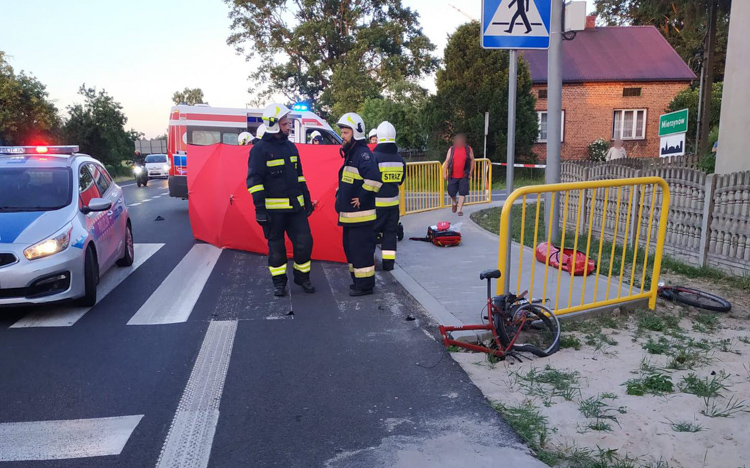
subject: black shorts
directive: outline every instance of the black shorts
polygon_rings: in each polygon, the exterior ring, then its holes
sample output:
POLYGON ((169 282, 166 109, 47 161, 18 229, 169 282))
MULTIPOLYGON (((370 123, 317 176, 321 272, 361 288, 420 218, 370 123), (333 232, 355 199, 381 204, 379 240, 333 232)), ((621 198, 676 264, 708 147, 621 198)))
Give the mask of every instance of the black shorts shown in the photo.
POLYGON ((461 196, 468 196, 469 192, 469 181, 468 176, 460 179, 454 178, 449 178, 448 185, 447 187, 449 196, 453 198, 457 194, 461 196))

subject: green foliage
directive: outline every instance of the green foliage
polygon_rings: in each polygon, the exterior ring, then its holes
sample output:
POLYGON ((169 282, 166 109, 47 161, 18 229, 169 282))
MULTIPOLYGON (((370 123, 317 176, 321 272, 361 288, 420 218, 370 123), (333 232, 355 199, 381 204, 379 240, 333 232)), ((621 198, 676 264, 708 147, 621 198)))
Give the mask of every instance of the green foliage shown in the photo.
POLYGON ((358 111, 364 120, 367 129, 376 128, 382 121, 388 121, 394 125, 397 131, 397 144, 404 149, 424 149, 426 142, 426 134, 423 118, 424 109, 427 101, 426 90, 407 82, 402 82, 392 86, 388 97, 366 98, 364 102, 358 111))
MULTIPOLYGON (((688 130, 686 136, 686 144, 688 149, 692 150, 695 140, 698 117, 699 89, 698 87, 693 88, 689 87, 676 95, 667 108, 665 112, 672 112, 688 108, 688 130)), ((712 88, 710 117, 709 126, 718 128, 720 118, 723 89, 723 83, 714 83, 712 88)))
POLYGON ((665 354, 670 348, 670 343, 665 337, 661 336, 657 341, 654 341, 653 338, 649 337, 647 343, 643 345, 643 349, 644 349, 650 354, 665 354))
POLYGON ((600 162, 605 161, 607 153, 610 147, 610 143, 601 138, 595 140, 588 145, 588 152, 590 160, 600 162))
POLYGON ((683 421, 671 422, 670 420, 670 425, 674 432, 681 432, 696 433, 701 431, 704 429, 703 426, 694 421, 693 422, 687 421, 683 421))
POLYGON ((48 98, 48 93, 45 86, 33 76, 24 72, 16 73, 9 63, 5 60, 5 53, 0 50, 0 144, 9 145, 30 145, 42 143, 54 143, 59 140, 59 131, 61 123, 56 106, 48 98))
POLYGON ((391 85, 405 80, 413 82, 436 69, 437 61, 430 53, 436 48, 423 33, 419 24, 419 15, 398 0, 387 0, 352 2, 341 0, 306 0, 302 2, 279 0, 268 2, 256 0, 224 0, 229 7, 232 33, 226 42, 248 58, 259 58, 260 67, 251 76, 259 101, 282 93, 289 101, 308 100, 313 109, 326 117, 356 110, 369 98, 376 98, 391 85))
POLYGON ((629 395, 642 396, 646 394, 651 394, 660 395, 673 392, 674 386, 670 376, 660 373, 650 374, 639 378, 629 380, 625 382, 626 392, 629 395))
POLYGON ((510 373, 511 380, 516 384, 528 395, 545 397, 549 398, 558 396, 568 401, 572 401, 573 397, 580 394, 580 389, 578 386, 580 375, 577 371, 572 372, 557 370, 546 364, 545 369, 532 368, 525 374, 519 371, 515 371, 510 373))
POLYGON ((544 448, 548 442, 549 434, 547 418, 541 414, 540 410, 529 403, 522 405, 511 407, 505 406, 500 403, 493 403, 492 406, 496 411, 502 415, 513 428, 530 447, 536 451, 544 448))
POLYGON ((724 371, 720 371, 718 374, 700 379, 695 373, 691 373, 683 377, 681 382, 678 384, 678 388, 685 393, 693 394, 699 397, 710 398, 720 396, 722 390, 727 390, 725 383, 729 376, 724 371))
POLYGON ((204 96, 203 91, 199 88, 190 88, 186 87, 183 91, 177 91, 172 95, 172 100, 175 105, 184 104, 191 105, 202 104, 208 104, 204 100, 204 96))
POLYGON ((95 88, 87 88, 84 83, 79 89, 79 93, 84 99, 83 103, 75 104, 68 107, 69 117, 63 129, 63 133, 67 142, 79 145, 82 152, 92 156, 107 164, 118 165, 124 160, 132 159, 134 144, 141 134, 133 130, 126 131, 124 127, 127 122, 127 118, 122 111, 122 106, 104 90, 97 92, 95 88))
MULTIPOLYGON (((649 0, 595 0, 597 13, 605 24, 614 25, 654 25, 683 59, 687 63, 697 68, 696 57, 701 49, 707 29, 708 13, 705 0, 649 0)), ((717 40, 714 73, 716 81, 722 81, 725 65, 731 0, 719 0, 719 8, 717 18, 717 40)))
POLYGON ((719 319, 718 315, 714 314, 700 314, 695 317, 696 323, 693 324, 693 330, 703 333, 713 333, 719 325, 719 319))
POLYGON ((563 334, 560 338, 560 347, 564 349, 567 348, 571 348, 576 350, 580 350, 581 346, 581 341, 576 336, 567 334, 563 334))
MULTIPOLYGON (((470 22, 459 27, 450 37, 444 52, 443 66, 438 70, 436 79, 437 93, 430 99, 425 112, 425 119, 431 132, 429 143, 431 152, 443 158, 452 138, 457 133, 466 133, 470 145, 475 149, 475 154, 480 155, 484 142, 484 126, 485 112, 490 111, 490 121, 487 139, 487 156, 496 161, 506 161, 508 86, 509 55, 507 51, 487 50, 480 47, 480 27, 478 22, 470 22)), ((538 134, 538 124, 534 97, 531 93, 531 80, 527 63, 521 59, 518 68, 516 155, 529 155, 538 134)))
POLYGON ((738 400, 735 396, 731 396, 723 406, 717 403, 715 398, 707 397, 704 398, 705 408, 700 412, 709 417, 719 417, 728 418, 739 412, 749 412, 750 410, 745 400, 738 400))

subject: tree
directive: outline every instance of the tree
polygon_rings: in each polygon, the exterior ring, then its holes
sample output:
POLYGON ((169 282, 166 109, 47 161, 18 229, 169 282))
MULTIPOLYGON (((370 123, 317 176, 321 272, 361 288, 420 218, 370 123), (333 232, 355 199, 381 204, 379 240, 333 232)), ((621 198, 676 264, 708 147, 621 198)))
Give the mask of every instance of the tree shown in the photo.
POLYGON ((427 100, 426 90, 416 85, 408 83, 400 83, 393 87, 386 97, 367 98, 358 111, 364 120, 367 128, 376 128, 382 121, 389 121, 397 129, 397 144, 403 149, 421 149, 425 147, 427 134, 423 120, 424 110, 427 100))
POLYGON ((172 99, 175 105, 184 104, 190 105, 203 104, 207 104, 207 102, 204 102, 204 96, 203 91, 199 88, 186 88, 182 91, 177 91, 173 94, 172 99))
POLYGON ((422 32, 418 14, 397 0, 225 0, 229 6, 232 32, 227 42, 249 58, 260 57, 261 66, 250 76, 259 102, 276 94, 283 94, 290 102, 309 101, 314 110, 326 117, 332 113, 336 115, 359 108, 367 98, 375 98, 389 85, 406 80, 414 80, 435 70, 438 61, 430 54, 436 48, 422 32))
MULTIPOLYGON (((509 55, 507 51, 484 50, 479 43, 480 31, 479 22, 473 21, 459 27, 449 40, 444 53, 444 67, 437 71, 437 92, 426 106, 425 117, 431 133, 429 144, 431 151, 439 152, 443 156, 452 136, 458 133, 466 133, 470 144, 478 157, 481 153, 484 139, 484 113, 490 111, 490 123, 487 141, 487 156, 495 160, 506 161, 509 55)), ((527 155, 531 154, 531 147, 538 135, 538 124, 534 97, 531 93, 531 80, 527 64, 519 59, 518 74, 516 124, 516 155, 527 155)))
POLYGON ((143 135, 135 130, 124 130, 127 118, 122 111, 122 105, 117 102, 104 90, 97 92, 95 88, 87 88, 84 83, 79 90, 79 94, 84 97, 84 103, 68 106, 69 118, 65 124, 63 132, 68 142, 79 145, 83 153, 87 153, 108 164, 119 165, 122 161, 131 159, 134 151, 134 142, 143 135))
MULTIPOLYGON (((699 73, 701 55, 707 30, 708 18, 708 0, 596 0, 596 12, 608 25, 652 25, 658 28, 662 34, 688 65, 699 73)), ((718 0, 717 35, 714 75, 717 81, 723 81, 731 0, 718 0)))
MULTIPOLYGON (((695 142, 698 113, 699 90, 697 87, 693 88, 688 87, 676 95, 667 108, 666 113, 688 108, 688 129, 686 137, 686 144, 688 149, 692 152, 695 142)), ((718 128, 720 118, 723 83, 715 83, 712 88, 711 103, 710 109, 711 117, 709 123, 709 129, 718 128)))
POLYGON ((59 138, 60 120, 56 106, 49 100, 45 85, 32 76, 25 74, 22 70, 18 75, 6 60, 4 52, 0 51, 0 144, 17 145, 45 143, 54 143, 59 138))

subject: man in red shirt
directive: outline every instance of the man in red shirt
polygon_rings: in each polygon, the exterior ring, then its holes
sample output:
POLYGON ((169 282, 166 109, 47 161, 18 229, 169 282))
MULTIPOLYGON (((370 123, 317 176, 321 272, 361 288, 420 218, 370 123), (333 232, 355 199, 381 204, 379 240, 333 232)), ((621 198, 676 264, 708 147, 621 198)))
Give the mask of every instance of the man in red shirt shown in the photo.
POLYGON ((448 151, 444 165, 443 174, 444 179, 448 181, 448 193, 452 201, 452 212, 458 212, 459 217, 464 215, 462 211, 465 200, 469 193, 469 181, 473 171, 474 165, 474 155, 471 147, 467 143, 465 134, 456 134, 453 139, 453 145, 448 151))

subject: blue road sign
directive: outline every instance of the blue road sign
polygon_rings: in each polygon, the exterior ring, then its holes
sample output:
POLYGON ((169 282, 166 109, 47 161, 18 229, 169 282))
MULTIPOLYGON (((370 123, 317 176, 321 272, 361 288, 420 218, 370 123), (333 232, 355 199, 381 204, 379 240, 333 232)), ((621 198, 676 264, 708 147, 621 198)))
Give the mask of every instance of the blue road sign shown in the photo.
POLYGON ((483 0, 482 7, 482 47, 490 49, 549 49, 550 14, 551 10, 551 0, 483 0))

